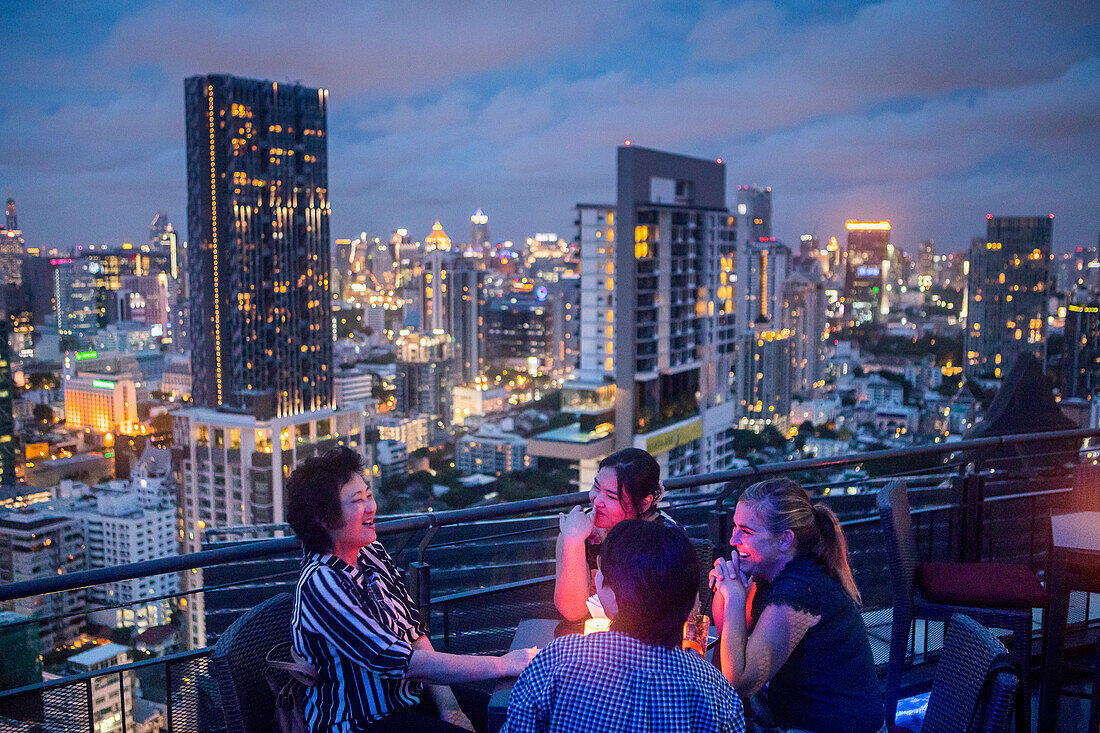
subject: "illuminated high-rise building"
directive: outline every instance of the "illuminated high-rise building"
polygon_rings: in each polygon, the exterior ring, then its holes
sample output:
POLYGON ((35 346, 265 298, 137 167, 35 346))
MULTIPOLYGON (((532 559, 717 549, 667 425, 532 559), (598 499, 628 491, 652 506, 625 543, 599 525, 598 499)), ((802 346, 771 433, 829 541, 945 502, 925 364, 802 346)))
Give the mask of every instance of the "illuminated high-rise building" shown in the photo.
POLYGON ((450 302, 451 320, 455 345, 455 380, 457 384, 470 384, 481 375, 485 351, 481 335, 483 318, 484 298, 483 294, 485 273, 476 268, 475 259, 460 257, 451 271, 450 302))
POLYGON ((825 366, 826 308, 825 281, 820 265, 812 261, 806 261, 784 282, 783 305, 779 320, 783 327, 791 332, 791 390, 806 398, 812 397, 815 391, 824 386, 825 366))
POLYGON ((722 163, 625 145, 618 149, 618 202, 614 205, 578 204, 578 234, 580 265, 581 354, 577 377, 564 385, 561 409, 577 413, 579 422, 531 437, 527 446, 529 454, 578 461, 581 488, 590 487, 599 459, 619 448, 640 447, 651 452, 662 466, 662 475, 674 476, 723 469, 731 464, 737 412, 733 374, 737 339, 735 316, 735 226, 726 204, 725 167, 722 163))
POLYGON ((927 290, 938 284, 936 281, 935 254, 934 240, 925 240, 919 243, 917 256, 916 267, 917 285, 922 291, 927 290))
POLYGON ((771 187, 760 188, 755 186, 744 185, 738 187, 738 196, 737 211, 738 215, 746 217, 745 221, 747 226, 744 230, 743 240, 751 242, 766 241, 772 237, 772 191, 771 187))
POLYGON ((57 258, 58 265, 54 272, 54 300, 57 325, 64 346, 80 347, 90 344, 98 326, 98 312, 94 271, 98 271, 98 263, 85 259, 57 258))
POLYGON ((331 408, 330 238, 327 153, 327 90, 222 75, 195 76, 186 80, 186 108, 190 309, 194 403, 198 406, 242 410, 262 419, 331 408))
POLYGON ((1064 327, 1065 349, 1061 363, 1061 398, 1091 398, 1100 392, 1100 302, 1094 299, 1081 298, 1067 305, 1064 327))
POLYGON ((18 287, 22 284, 21 260, 24 253, 25 243, 18 226, 15 199, 7 198, 5 224, 0 233, 0 284, 18 287))
POLYGON ((429 235, 425 239, 425 246, 428 251, 437 250, 447 252, 451 251, 451 239, 446 233, 438 220, 436 220, 429 235))
MULTIPOLYGON (((330 217, 327 158, 327 90, 219 75, 189 77, 185 84, 188 175, 188 263, 193 408, 173 413, 173 431, 180 486, 183 546, 188 552, 201 549, 205 529, 237 525, 284 522, 284 482, 295 464, 331 446, 345 445, 367 457, 363 405, 333 406, 330 264, 330 217)), ((190 595, 185 617, 188 645, 206 645, 203 594, 190 595)), ((184 575, 186 590, 202 587, 202 571, 184 575)))
POLYGON ((483 212, 481 208, 478 208, 471 217, 471 247, 475 253, 479 255, 487 253, 489 249, 490 239, 488 225, 488 217, 483 212))
MULTIPOLYGON (((0 585, 86 570, 85 547, 81 526, 78 520, 38 508, 15 511, 0 511, 0 585)), ((80 613, 87 605, 86 589, 32 596, 0 604, 0 610, 9 610, 40 619, 36 624, 42 650, 52 650, 78 637, 84 621, 80 613)))
POLYGON ((967 318, 965 336, 965 369, 967 374, 1000 377, 1008 374, 1020 354, 1031 353, 1044 362, 1049 269, 1052 241, 1053 215, 1032 217, 997 217, 987 215, 987 238, 974 240, 970 251, 967 296, 967 318))
POLYGON ((8 336, 9 324, 7 318, 0 318, 0 488, 17 484, 15 469, 15 448, 17 435, 15 431, 14 408, 14 385, 12 373, 11 352, 8 336))
POLYGON ((407 416, 428 416, 433 436, 450 427, 453 417, 452 403, 454 342, 451 336, 442 331, 423 333, 405 330, 396 337, 396 411, 407 416))
POLYGON ((887 285, 891 280, 891 264, 894 258, 890 237, 891 226, 889 221, 862 221, 850 220, 846 222, 847 242, 844 299, 844 313, 846 324, 851 327, 867 323, 881 323, 889 313, 889 301, 887 295, 887 285))
POLYGON ((169 273, 171 277, 178 280, 181 267, 180 251, 177 246, 177 234, 164 211, 160 211, 155 216, 150 226, 150 247, 152 251, 161 251, 167 253, 169 258, 169 273))

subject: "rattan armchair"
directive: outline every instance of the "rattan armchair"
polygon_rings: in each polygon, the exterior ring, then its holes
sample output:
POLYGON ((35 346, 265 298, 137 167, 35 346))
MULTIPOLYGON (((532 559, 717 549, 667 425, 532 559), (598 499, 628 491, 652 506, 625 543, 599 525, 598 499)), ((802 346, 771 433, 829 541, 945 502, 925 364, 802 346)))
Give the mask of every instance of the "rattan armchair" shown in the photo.
POLYGON ((271 733, 275 698, 265 678, 265 659, 273 646, 291 639, 291 619, 293 600, 289 593, 281 593, 261 603, 236 620, 217 640, 211 662, 225 717, 227 733, 271 733))
POLYGON ((921 733, 1002 733, 1007 730, 1019 681, 1012 669, 994 669, 995 661, 1006 653, 1005 647, 984 627, 968 616, 956 613, 948 623, 944 645, 934 679, 921 733))
POLYGON ((1036 577, 1026 566, 986 563, 935 563, 931 571, 947 578, 955 570, 967 580, 957 582, 956 594, 946 603, 943 599, 933 600, 918 581, 918 558, 913 536, 909 502, 904 481, 893 481, 878 492, 877 500, 891 576, 893 611, 890 650, 884 698, 887 724, 892 724, 895 718, 900 688, 901 673, 907 656, 911 625, 914 619, 946 621, 956 614, 965 614, 988 627, 1010 630, 1013 636, 1012 658, 1019 672, 1022 692, 1016 703, 1016 731, 1030 731, 1031 705, 1029 681, 1032 629, 1032 608, 1047 605, 1046 594, 1036 577), (1002 606, 995 606, 982 596, 980 587, 995 586, 1004 597, 1002 606))

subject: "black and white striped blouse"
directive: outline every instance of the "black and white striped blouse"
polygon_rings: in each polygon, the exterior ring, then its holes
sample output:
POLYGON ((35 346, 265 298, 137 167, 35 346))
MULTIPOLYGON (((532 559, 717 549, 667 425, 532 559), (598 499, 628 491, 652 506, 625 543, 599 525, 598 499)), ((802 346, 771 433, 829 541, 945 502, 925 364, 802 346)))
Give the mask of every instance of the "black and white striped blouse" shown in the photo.
POLYGON ((332 554, 306 553, 296 590, 292 623, 294 650, 318 671, 318 681, 308 692, 304 709, 311 732, 349 733, 361 725, 418 702, 423 685, 406 680, 413 641, 426 633, 419 615, 390 557, 379 541, 360 550, 355 568, 332 554))

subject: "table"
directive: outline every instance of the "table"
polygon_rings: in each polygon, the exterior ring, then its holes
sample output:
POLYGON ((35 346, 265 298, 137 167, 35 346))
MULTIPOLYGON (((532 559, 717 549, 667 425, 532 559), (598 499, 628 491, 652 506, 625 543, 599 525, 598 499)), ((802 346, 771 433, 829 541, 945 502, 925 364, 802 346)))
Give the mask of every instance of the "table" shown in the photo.
MULTIPOLYGON (((554 619, 532 619, 519 622, 509 650, 525 648, 535 646, 541 650, 554 639, 560 636, 583 632, 584 621, 572 622, 554 619)), ((489 702, 487 719, 489 733, 498 733, 506 720, 508 703, 516 678, 504 678, 497 681, 489 702)), ((707 646, 708 652, 717 644, 718 638, 712 624, 707 646)))
MULTIPOLYGON (((1100 511, 1072 513, 1052 516, 1052 549, 1048 588, 1050 595, 1050 609, 1045 628, 1043 669, 1039 715, 1039 731, 1053 733, 1057 728, 1057 719, 1060 705, 1062 654, 1065 639, 1070 591, 1077 590, 1100 592, 1100 511)), ((1092 719, 1091 726, 1095 730, 1098 722, 1092 719)))
MULTIPOLYGON (((563 629, 563 633, 581 633, 583 629, 583 622, 566 622, 558 620, 538 619, 532 619, 519 622, 509 650, 525 648, 535 646, 541 649, 562 633, 557 632, 559 627, 572 627, 567 631, 563 629)), ((497 733, 506 721, 509 697, 516 678, 504 678, 497 681, 488 705, 488 733, 497 733)))

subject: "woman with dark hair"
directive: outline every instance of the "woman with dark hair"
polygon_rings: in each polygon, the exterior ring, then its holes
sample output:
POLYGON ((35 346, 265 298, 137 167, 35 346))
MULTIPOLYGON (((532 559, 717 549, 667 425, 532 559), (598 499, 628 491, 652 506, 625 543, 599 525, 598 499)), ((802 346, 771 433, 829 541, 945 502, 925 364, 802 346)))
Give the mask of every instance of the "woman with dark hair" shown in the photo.
POLYGON ((574 634, 554 639, 533 661, 516 682, 509 699, 507 719, 502 733, 585 733, 589 731, 682 731, 686 733, 744 733, 743 706, 734 689, 712 665, 696 652, 681 649, 683 627, 696 602, 699 568, 693 547, 683 530, 662 523, 627 519, 612 528, 602 543, 595 585, 612 623, 610 631, 583 636, 574 634))
POLYGON ((296 588, 292 624, 294 651, 317 671, 317 682, 307 690, 305 717, 313 733, 358 733, 413 730, 434 731, 474 730, 447 684, 518 675, 538 650, 516 650, 501 657, 452 655, 434 651, 418 613, 388 553, 378 540, 375 525, 376 505, 369 484, 364 480, 362 458, 349 448, 334 448, 297 466, 287 482, 287 519, 304 547, 303 569, 296 588), (437 710, 422 705, 422 687, 426 683, 437 710))
POLYGON ((884 713, 871 648, 859 607, 861 601, 848 560, 846 540, 836 514, 825 503, 814 504, 798 483, 789 479, 771 479, 751 485, 742 494, 735 510, 731 544, 735 551, 730 562, 719 558, 710 577, 715 586, 712 614, 721 635, 720 655, 723 674, 743 695, 749 696, 765 689, 763 714, 773 716, 777 729, 824 733, 873 733, 884 729, 884 713))
POLYGON ((595 592, 594 577, 601 543, 606 534, 622 520, 635 518, 678 526, 669 516, 656 508, 663 491, 660 482, 660 466, 651 454, 641 449, 629 448, 609 455, 601 461, 590 493, 591 507, 574 507, 568 515, 559 515, 560 532, 556 545, 556 576, 554 593, 555 605, 562 616, 571 621, 582 619, 588 614, 588 602, 595 592))

